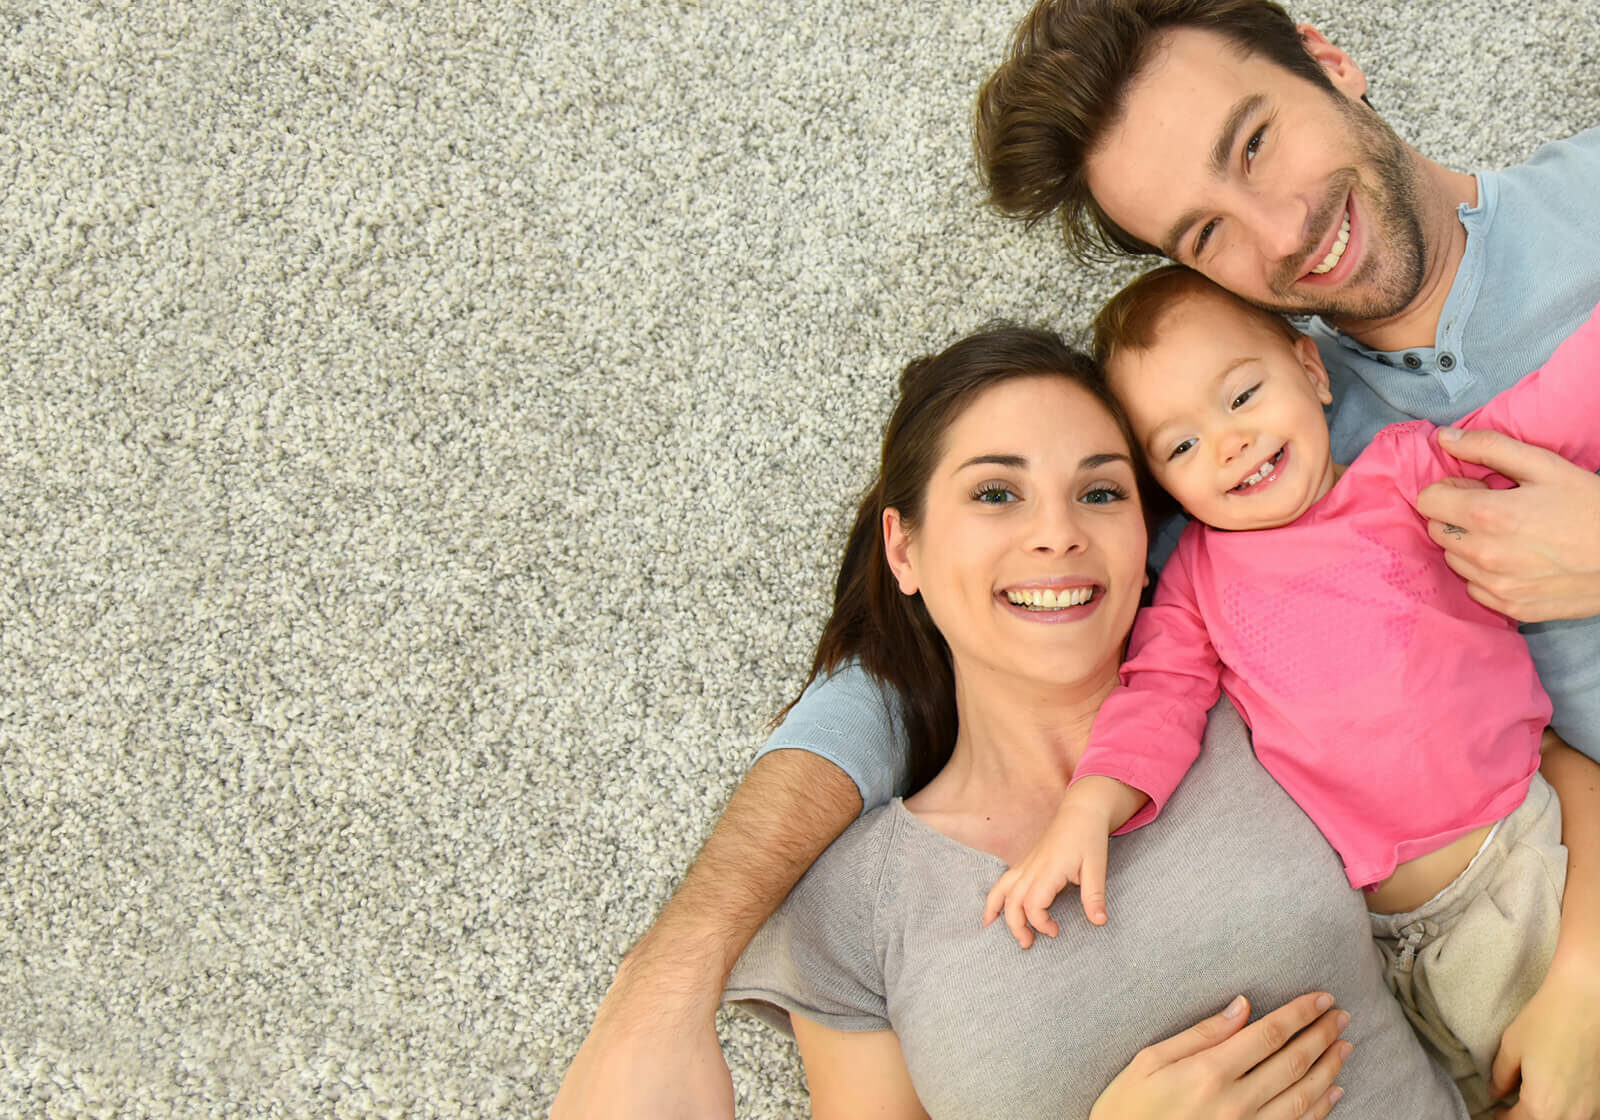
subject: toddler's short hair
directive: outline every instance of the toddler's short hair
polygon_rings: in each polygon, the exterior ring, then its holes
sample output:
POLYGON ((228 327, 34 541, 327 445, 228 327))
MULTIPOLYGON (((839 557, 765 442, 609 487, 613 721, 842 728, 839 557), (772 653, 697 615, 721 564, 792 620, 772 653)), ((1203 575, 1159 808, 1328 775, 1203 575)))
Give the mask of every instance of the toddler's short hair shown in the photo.
POLYGON ((1147 349, 1154 343, 1157 329, 1166 313, 1185 300, 1209 294, 1224 300, 1280 333, 1292 344, 1300 333, 1282 316, 1250 304, 1198 273, 1182 265, 1170 264, 1146 272, 1119 291, 1096 316, 1093 325, 1093 356, 1103 370, 1117 353, 1128 350, 1138 351, 1147 349))

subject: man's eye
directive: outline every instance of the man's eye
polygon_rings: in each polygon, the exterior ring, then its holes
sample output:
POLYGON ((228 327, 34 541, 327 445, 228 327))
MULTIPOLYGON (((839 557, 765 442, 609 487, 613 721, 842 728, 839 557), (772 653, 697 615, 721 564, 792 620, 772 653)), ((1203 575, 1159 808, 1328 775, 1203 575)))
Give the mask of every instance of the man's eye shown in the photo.
POLYGON ((1218 223, 1215 219, 1205 225, 1196 236, 1194 247, 1194 255, 1199 256, 1209 241, 1218 223))
POLYGON ((1231 408, 1236 409, 1240 408, 1252 398, 1260 387, 1259 383, 1245 390, 1236 397, 1231 404, 1231 408))
POLYGON ((980 486, 973 496, 979 503, 994 504, 1003 504, 1017 500, 1017 496, 1007 485, 996 483, 991 483, 980 486))
POLYGON ((1259 152, 1264 140, 1264 134, 1267 127, 1263 125, 1254 132, 1247 142, 1245 149, 1245 157, 1247 165, 1251 163, 1259 152))
POLYGON ((1192 439, 1185 439, 1175 446, 1169 456, 1169 461, 1176 458, 1185 453, 1194 446, 1196 441, 1192 439))

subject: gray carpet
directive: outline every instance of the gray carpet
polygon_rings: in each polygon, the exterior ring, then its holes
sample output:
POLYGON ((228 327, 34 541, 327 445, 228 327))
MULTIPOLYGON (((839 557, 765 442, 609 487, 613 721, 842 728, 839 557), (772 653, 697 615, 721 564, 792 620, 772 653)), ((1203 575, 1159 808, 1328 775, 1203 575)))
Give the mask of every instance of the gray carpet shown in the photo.
MULTIPOLYGON (((1073 328, 1127 271, 1069 266, 1049 229, 1023 230, 982 211, 969 153, 969 100, 1025 5, 926 1, 749 6, 725 0, 605 4, 558 0, 526 8, 466 3, 4 4, 0 112, 0 853, 0 1114, 25 1116, 542 1115, 619 958, 666 897, 810 656, 850 498, 865 482, 894 375, 905 360, 999 314, 1073 328)), ((1503 163, 1599 119, 1600 20, 1593 3, 1319 2, 1301 8, 1369 68, 1375 100, 1418 146, 1459 167, 1503 163)), ((777 1118, 805 1110, 789 1048, 737 1017, 723 1024, 744 1116, 777 1118)))

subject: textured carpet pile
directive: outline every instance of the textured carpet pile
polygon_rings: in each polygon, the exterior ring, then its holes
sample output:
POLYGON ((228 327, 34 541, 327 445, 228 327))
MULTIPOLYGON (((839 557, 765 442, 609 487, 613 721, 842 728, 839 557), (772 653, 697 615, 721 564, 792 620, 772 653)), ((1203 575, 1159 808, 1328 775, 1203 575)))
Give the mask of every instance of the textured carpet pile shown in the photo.
MULTIPOLYGON (((616 965, 685 869, 774 712, 797 689, 819 628, 848 507, 866 481, 895 375, 905 361, 999 315, 1075 330, 1131 268, 1071 265, 1049 226, 1026 230, 983 210, 969 150, 970 99, 1026 4, 668 2, 207 4, 0 4, 0 990, 0 1114, 11 1116, 542 1116, 616 965)), ((1455 167, 1499 165, 1600 119, 1600 19, 1593 4, 1319 2, 1298 9, 1356 55, 1401 134, 1455 167)), ((802 1080, 788 1046, 742 1017, 722 1022, 743 1116, 803 1114, 802 1080)))

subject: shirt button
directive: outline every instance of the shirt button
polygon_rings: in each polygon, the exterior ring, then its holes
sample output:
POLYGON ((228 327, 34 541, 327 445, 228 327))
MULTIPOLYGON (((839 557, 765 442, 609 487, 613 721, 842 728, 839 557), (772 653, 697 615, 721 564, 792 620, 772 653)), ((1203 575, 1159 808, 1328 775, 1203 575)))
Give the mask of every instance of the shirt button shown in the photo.
POLYGON ((1411 370, 1421 369, 1422 361, 1419 356, 1414 353, 1406 353, 1403 358, 1403 362, 1406 367, 1411 370))
POLYGON ((1437 361, 1438 365, 1441 370, 1448 371, 1454 368, 1455 362, 1453 355, 1447 352, 1439 355, 1437 361))

